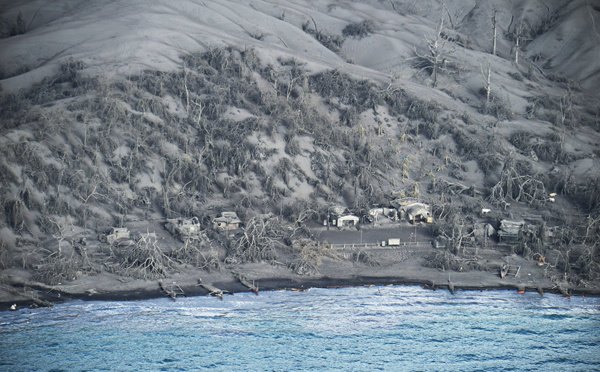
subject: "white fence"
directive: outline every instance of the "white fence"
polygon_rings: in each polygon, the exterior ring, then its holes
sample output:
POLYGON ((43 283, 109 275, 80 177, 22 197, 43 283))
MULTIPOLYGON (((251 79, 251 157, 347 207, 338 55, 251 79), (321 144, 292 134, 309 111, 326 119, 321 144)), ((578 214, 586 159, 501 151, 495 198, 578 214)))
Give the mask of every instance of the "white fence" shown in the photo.
POLYGON ((382 246, 381 243, 359 243, 337 244, 330 244, 331 249, 336 250, 343 250, 350 249, 354 250, 367 249, 398 249, 404 247, 413 246, 411 247, 426 245, 431 245, 431 242, 427 241, 422 241, 420 242, 402 242, 398 245, 394 245, 390 246, 388 245, 382 246))

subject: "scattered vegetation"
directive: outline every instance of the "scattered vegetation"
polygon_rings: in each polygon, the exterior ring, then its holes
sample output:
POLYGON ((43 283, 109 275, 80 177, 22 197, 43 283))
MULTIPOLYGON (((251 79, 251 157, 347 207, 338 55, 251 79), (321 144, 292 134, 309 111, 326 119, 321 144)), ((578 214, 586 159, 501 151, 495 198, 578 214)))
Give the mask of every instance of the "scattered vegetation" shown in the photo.
POLYGON ((451 270, 460 272, 476 270, 483 271, 487 271, 491 269, 485 265, 481 265, 475 258, 466 258, 458 256, 446 250, 442 251, 434 252, 426 259, 425 266, 427 267, 439 269, 443 271, 449 271, 451 270))

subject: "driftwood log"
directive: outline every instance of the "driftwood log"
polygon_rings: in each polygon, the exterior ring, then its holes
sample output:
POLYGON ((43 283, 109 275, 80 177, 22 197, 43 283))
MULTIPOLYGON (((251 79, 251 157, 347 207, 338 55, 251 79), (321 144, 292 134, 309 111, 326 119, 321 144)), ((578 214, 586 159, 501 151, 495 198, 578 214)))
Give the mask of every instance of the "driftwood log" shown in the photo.
POLYGON ((162 280, 159 280, 159 286, 163 292, 173 300, 175 301, 177 297, 178 293, 180 295, 184 295, 184 292, 182 288, 178 285, 174 283, 169 286, 165 285, 162 280))
POLYGON ((248 278, 241 274, 237 273, 236 275, 241 284, 248 288, 249 290, 257 295, 258 295, 258 286, 255 285, 254 281, 253 279, 251 283, 248 279, 248 278))
POLYGON ((201 280, 203 279, 198 279, 198 286, 200 286, 207 290, 210 295, 220 298, 222 300, 224 294, 228 294, 233 295, 233 293, 225 290, 222 290, 216 287, 209 283, 205 283, 201 280))

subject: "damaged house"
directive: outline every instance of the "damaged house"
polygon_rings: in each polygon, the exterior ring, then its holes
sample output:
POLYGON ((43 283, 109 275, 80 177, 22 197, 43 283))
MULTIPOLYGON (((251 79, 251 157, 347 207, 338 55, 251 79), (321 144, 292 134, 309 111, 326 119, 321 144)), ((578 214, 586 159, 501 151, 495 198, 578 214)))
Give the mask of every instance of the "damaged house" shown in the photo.
POLYGON ((106 242, 111 245, 116 242, 130 239, 130 231, 125 227, 121 228, 113 227, 109 233, 100 237, 100 241, 106 242))
POLYGON ((369 220, 374 223, 378 222, 382 217, 384 217, 392 221, 398 221, 398 213, 397 209, 393 208, 388 208, 382 207, 384 208, 373 208, 369 210, 368 215, 369 220))
POLYGON ((497 231, 499 242, 507 242, 511 243, 518 242, 520 238, 521 231, 526 222, 522 221, 516 221, 502 220, 500 223, 500 227, 498 233, 497 231))
POLYGON ((187 239, 199 239, 203 236, 201 229, 199 221, 197 217, 193 217, 191 218, 184 218, 166 219, 165 227, 171 234, 176 235, 183 241, 187 239))
POLYGON ((433 223, 433 218, 431 214, 431 207, 427 204, 420 202, 413 198, 404 198, 400 199, 392 200, 391 205, 393 206, 399 211, 399 215, 400 219, 405 219, 412 223, 424 222, 429 223, 433 223))
POLYGON ((222 212, 220 217, 213 218, 213 228, 220 230, 232 230, 241 228, 242 221, 238 217, 236 213, 237 212, 228 211, 222 212))

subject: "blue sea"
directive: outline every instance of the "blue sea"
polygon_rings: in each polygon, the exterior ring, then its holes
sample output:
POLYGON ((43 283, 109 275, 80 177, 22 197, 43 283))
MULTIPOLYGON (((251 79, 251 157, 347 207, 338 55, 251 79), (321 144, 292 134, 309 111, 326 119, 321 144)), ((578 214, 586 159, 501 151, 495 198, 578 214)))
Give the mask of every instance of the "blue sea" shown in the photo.
POLYGON ((31 309, 0 313, 0 371, 7 371, 285 371, 600 371, 600 298, 566 297, 549 294, 542 296, 535 292, 519 294, 515 291, 457 291, 454 296, 444 290, 431 291, 411 286, 383 286, 334 289, 311 289, 305 292, 281 291, 237 294, 220 299, 213 297, 180 298, 175 302, 168 299, 122 302, 95 302, 71 301, 51 308, 31 309))

